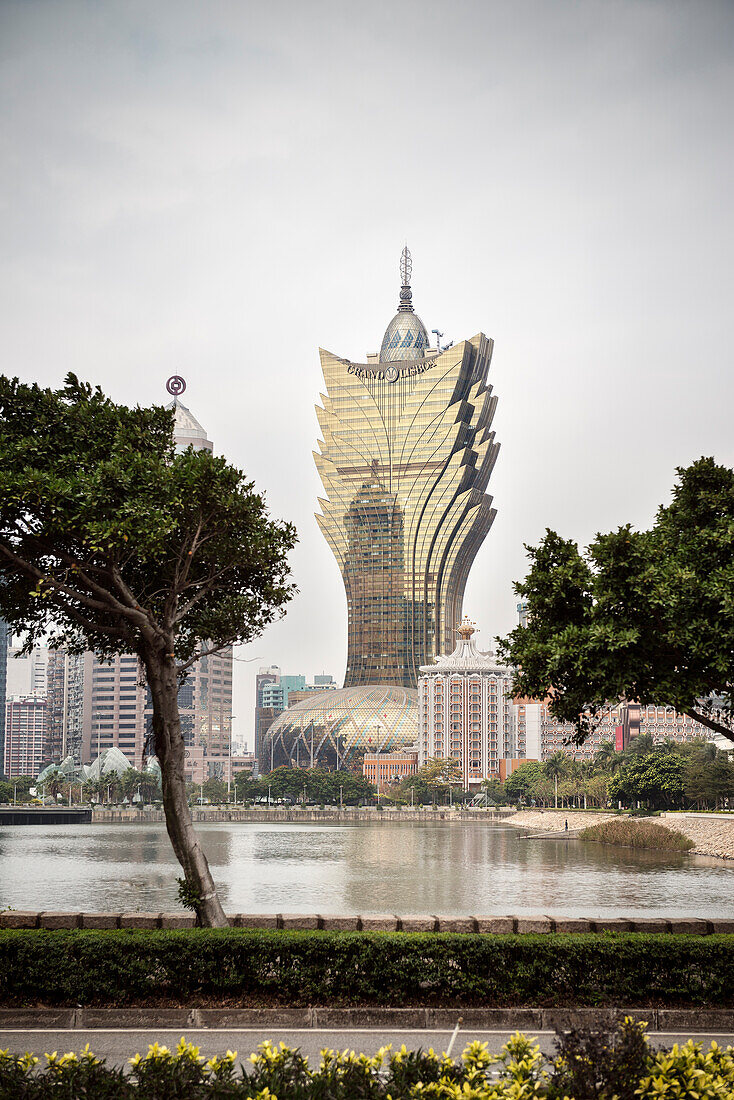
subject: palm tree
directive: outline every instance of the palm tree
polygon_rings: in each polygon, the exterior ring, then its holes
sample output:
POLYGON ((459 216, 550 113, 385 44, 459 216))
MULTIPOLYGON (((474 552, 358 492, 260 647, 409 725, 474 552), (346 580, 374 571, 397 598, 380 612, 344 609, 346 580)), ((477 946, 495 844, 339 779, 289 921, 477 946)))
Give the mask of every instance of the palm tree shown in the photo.
POLYGON ((544 764, 546 776, 554 782, 554 796, 555 808, 558 809, 558 780, 566 776, 569 770, 569 763, 567 755, 561 750, 557 750, 544 764))
POLYGON ((55 801, 58 794, 62 791, 67 778, 60 768, 57 768, 46 777, 44 783, 44 787, 55 801))
POLYGON ((600 771, 607 772, 614 774, 621 764, 621 754, 617 752, 614 741, 610 740, 612 739, 601 742, 597 751, 594 756, 594 764, 600 771))

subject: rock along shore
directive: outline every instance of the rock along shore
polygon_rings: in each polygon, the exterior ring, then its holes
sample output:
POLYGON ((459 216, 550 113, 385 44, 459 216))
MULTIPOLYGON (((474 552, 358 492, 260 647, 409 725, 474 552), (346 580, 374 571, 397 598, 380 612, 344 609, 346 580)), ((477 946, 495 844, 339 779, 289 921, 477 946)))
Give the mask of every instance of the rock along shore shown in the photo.
MULTIPOLYGON (((686 813, 661 814, 660 823, 683 834, 694 842, 692 853, 730 860, 734 860, 734 814, 730 817, 721 815, 686 813)), ((564 832, 566 820, 570 830, 578 830, 613 819, 617 816, 609 813, 568 810, 544 810, 536 809, 531 811, 521 811, 503 818, 504 822, 518 828, 543 832, 564 832)))

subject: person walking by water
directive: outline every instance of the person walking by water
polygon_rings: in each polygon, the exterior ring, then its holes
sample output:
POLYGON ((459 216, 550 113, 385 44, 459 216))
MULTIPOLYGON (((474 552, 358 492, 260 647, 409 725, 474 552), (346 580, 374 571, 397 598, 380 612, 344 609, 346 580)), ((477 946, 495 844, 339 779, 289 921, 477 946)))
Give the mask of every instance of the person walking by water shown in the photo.
POLYGON ((568 821, 566 818, 565 823, 565 831, 568 831, 568 821))

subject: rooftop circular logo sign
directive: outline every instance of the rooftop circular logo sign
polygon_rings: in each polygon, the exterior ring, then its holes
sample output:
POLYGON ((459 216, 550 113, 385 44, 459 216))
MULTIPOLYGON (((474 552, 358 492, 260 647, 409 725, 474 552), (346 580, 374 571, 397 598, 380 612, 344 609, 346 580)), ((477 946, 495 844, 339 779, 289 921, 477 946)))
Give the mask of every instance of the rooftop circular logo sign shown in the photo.
POLYGON ((186 390, 186 383, 183 377, 178 375, 174 375, 169 378, 166 383, 166 388, 169 394, 175 397, 179 396, 186 390))

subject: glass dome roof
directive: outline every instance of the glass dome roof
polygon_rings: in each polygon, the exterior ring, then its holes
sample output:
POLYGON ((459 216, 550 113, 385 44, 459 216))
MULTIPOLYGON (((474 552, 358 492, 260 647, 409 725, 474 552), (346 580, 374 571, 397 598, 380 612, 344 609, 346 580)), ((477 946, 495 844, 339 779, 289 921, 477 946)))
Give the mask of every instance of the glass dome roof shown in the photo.
POLYGON ((379 356, 380 362, 389 362, 423 358, 425 349, 429 347, 429 340, 426 328, 420 318, 414 312, 399 311, 389 324, 384 335, 379 356))
POLYGON ((365 752, 398 750, 416 742, 418 738, 418 692, 414 689, 395 686, 376 685, 327 691, 295 705, 279 715, 264 737, 260 752, 260 769, 265 772, 282 765, 306 767, 312 766, 346 768, 354 766, 365 752))

